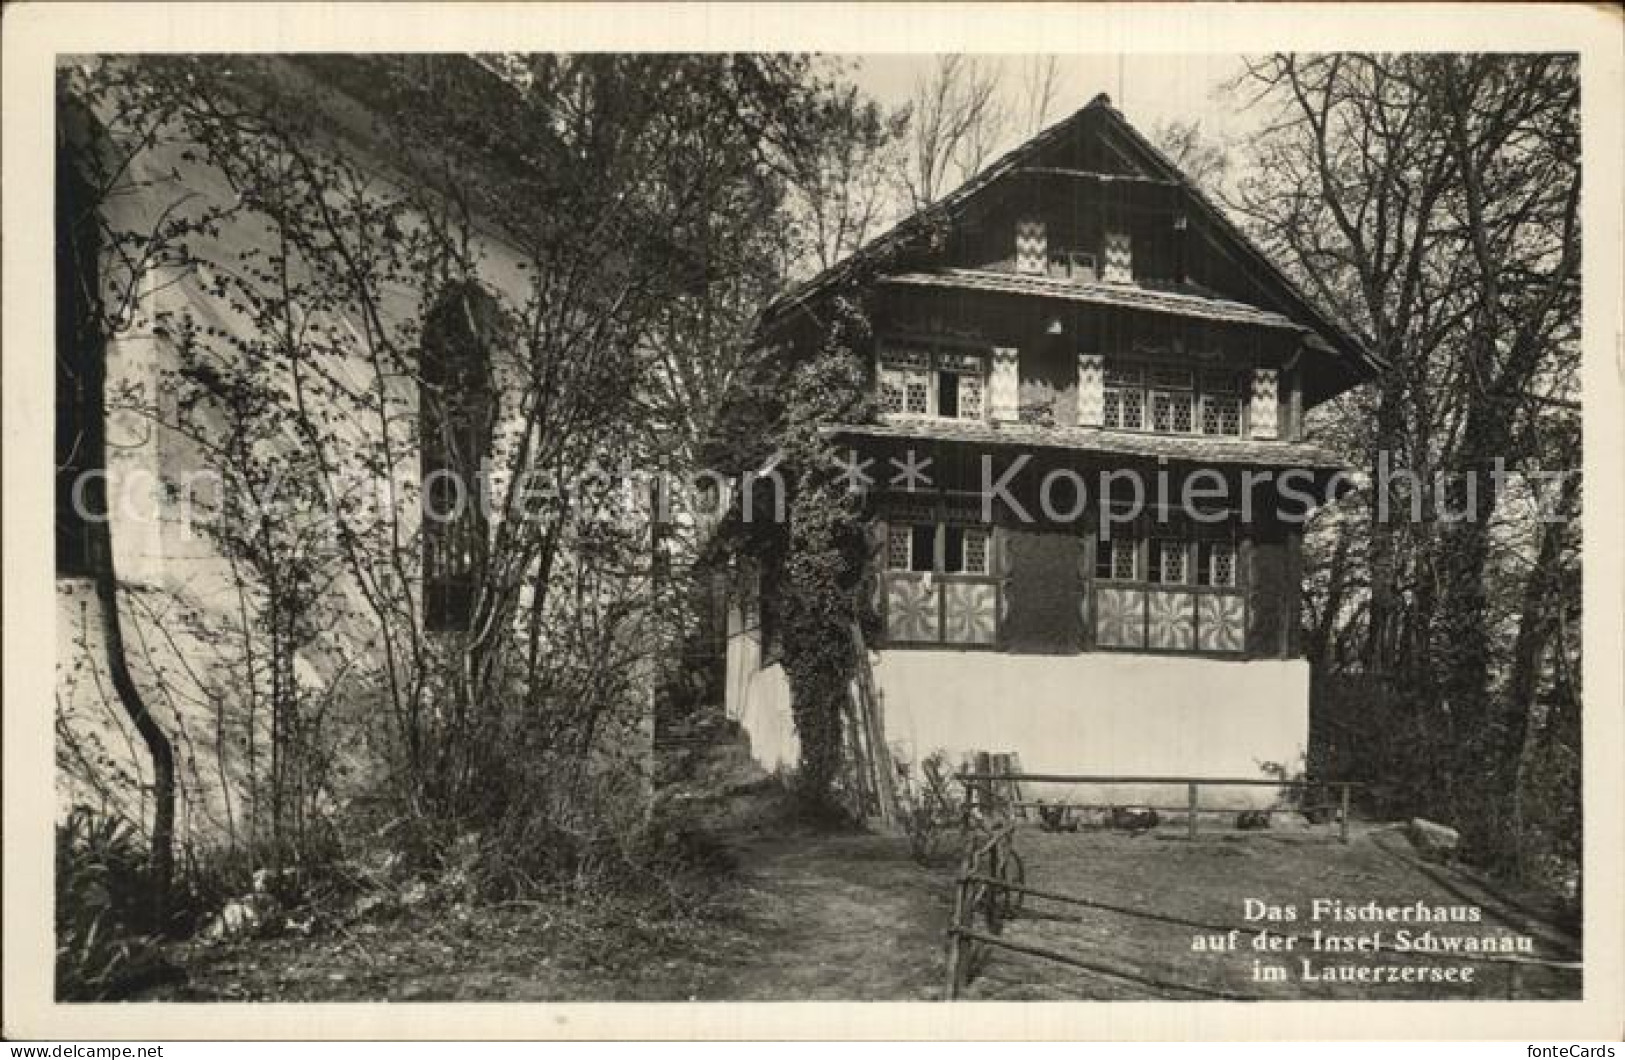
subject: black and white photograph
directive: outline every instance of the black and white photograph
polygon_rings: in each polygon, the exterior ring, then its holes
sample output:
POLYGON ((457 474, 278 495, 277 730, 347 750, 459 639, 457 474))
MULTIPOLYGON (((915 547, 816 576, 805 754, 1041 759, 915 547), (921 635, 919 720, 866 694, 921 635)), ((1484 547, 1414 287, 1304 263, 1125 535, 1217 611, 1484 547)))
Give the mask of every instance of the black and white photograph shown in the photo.
MULTIPOLYGON (((47 1004, 138 1016, 148 1028, 225 1003, 919 1002, 949 1014, 987 1003, 1322 1003, 1350 1034, 1362 1005, 1396 1002, 1596 1002, 1617 992, 1618 849, 1600 875, 1586 841, 1619 835, 1618 585, 1595 584, 1594 555, 1618 575, 1618 525, 1593 541, 1590 486, 1619 502, 1618 404, 1593 424, 1592 321, 1618 322, 1618 290, 1581 301, 1594 260, 1619 273, 1618 184, 1603 229, 1582 224, 1596 161, 1581 105, 1610 93, 1608 179, 1618 182, 1619 67, 1583 63, 1579 48, 1426 46, 1277 48, 1267 33, 1170 54, 1060 34, 1046 48, 684 47, 312 47, 55 49, 37 159, 53 269, 32 258, 40 345, 6 344, 6 672, 37 670, 53 701, 27 700, 38 740, 7 739, 7 758, 49 745, 22 797, 38 831, 52 966, 31 969, 47 1004), (16 523, 18 473, 40 482, 34 538, 16 523), (45 438, 54 441, 54 534, 44 537, 45 438), (17 578, 47 586, 26 612, 10 599, 17 578), (1586 798, 1600 768, 1614 797, 1586 798)), ((1088 3, 1048 12, 1087 23, 1088 3)))

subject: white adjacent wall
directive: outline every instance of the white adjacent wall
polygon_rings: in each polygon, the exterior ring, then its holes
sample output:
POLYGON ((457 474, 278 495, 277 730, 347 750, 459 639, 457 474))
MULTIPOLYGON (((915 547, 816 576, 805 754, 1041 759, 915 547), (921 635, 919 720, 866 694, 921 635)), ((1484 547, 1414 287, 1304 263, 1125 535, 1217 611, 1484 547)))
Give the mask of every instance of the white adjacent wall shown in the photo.
MULTIPOLYGON (((1308 739, 1309 667, 1304 660, 1220 660, 1198 657, 1099 652, 1062 656, 943 650, 884 650, 876 653, 875 676, 883 696, 887 738, 896 756, 911 763, 942 749, 954 765, 972 751, 1015 752, 1024 772, 1097 775, 1265 778, 1265 762, 1300 770, 1308 739)), ((750 736, 753 756, 766 768, 793 768, 798 750, 790 716, 788 686, 781 666, 761 667, 757 633, 737 622, 728 650, 728 710, 750 736)), ((1030 788, 1028 797, 1116 804, 1184 805, 1184 787, 1119 786, 1030 788)), ((1273 803, 1277 788, 1203 788, 1202 806, 1236 808, 1273 803)))

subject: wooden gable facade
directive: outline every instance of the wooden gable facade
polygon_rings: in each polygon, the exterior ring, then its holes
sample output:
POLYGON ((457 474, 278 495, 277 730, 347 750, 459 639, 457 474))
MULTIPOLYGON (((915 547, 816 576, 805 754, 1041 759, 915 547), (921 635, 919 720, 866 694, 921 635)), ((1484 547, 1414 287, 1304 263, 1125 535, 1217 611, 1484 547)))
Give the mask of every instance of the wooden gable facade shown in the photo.
POLYGON ((775 303, 768 326, 816 335, 819 302, 836 289, 857 290, 872 316, 876 423, 828 425, 840 444, 875 460, 881 479, 871 500, 885 647, 1061 654, 1089 652, 1173 653, 1233 659, 1296 657, 1301 528, 1291 517, 1326 486, 1339 461, 1304 441, 1304 411, 1367 377, 1375 366, 1359 344, 1325 319, 1173 166, 1132 129, 1104 96, 999 161, 924 217, 911 219, 845 263, 775 303))

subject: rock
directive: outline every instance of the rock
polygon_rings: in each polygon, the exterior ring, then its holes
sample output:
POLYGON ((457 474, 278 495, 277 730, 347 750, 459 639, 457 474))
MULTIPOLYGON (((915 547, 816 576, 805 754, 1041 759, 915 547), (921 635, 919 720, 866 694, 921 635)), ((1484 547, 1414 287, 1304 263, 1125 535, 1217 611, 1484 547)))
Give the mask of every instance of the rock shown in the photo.
POLYGON ((1441 861, 1448 860, 1454 853, 1459 843, 1459 833, 1454 829, 1420 818, 1413 818, 1406 827, 1406 834, 1411 843, 1422 856, 1430 860, 1441 861))
POLYGON ((400 893, 399 900, 402 907, 409 909, 423 904, 428 900, 430 892, 427 884, 420 880, 412 883, 400 893))
POLYGON ((1312 826, 1312 820, 1303 813, 1284 811, 1274 811, 1269 814, 1269 827, 1273 830, 1288 832, 1302 832, 1310 830, 1312 826))
POLYGON ((1160 816, 1156 810, 1146 807, 1112 807, 1108 821, 1109 828, 1128 831, 1136 835, 1155 828, 1160 822, 1160 816))
POLYGON ((1272 819, 1270 811, 1254 810, 1246 810, 1238 814, 1235 827, 1239 830, 1266 830, 1272 828, 1272 819))
POLYGON ((261 917, 251 897, 230 901, 211 922, 204 932, 204 938, 211 940, 221 940, 240 937, 257 931, 261 923, 261 917))

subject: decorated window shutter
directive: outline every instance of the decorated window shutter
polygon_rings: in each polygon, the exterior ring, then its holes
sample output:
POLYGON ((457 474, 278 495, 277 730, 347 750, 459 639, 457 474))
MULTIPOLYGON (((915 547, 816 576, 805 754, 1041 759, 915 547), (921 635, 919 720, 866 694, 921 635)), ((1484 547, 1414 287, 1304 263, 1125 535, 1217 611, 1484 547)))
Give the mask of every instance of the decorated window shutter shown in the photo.
POLYGON ((1103 409, 1103 359, 1101 355, 1080 353, 1077 358, 1078 366, 1077 427, 1098 427, 1102 425, 1103 409))
POLYGON ((997 422, 1016 422, 1019 417, 1019 350, 1013 347, 994 348, 988 395, 992 419, 997 422))
POLYGON ((1260 368, 1253 371, 1250 414, 1252 437, 1275 439, 1278 435, 1278 370, 1260 368))
POLYGON ((1018 222, 1016 226, 1016 271, 1021 274, 1038 275, 1046 275, 1048 266, 1047 238, 1045 222, 1028 220, 1018 222))
POLYGON ((1108 232, 1105 239, 1103 278, 1108 283, 1130 283, 1133 279, 1132 240, 1128 233, 1108 232))

